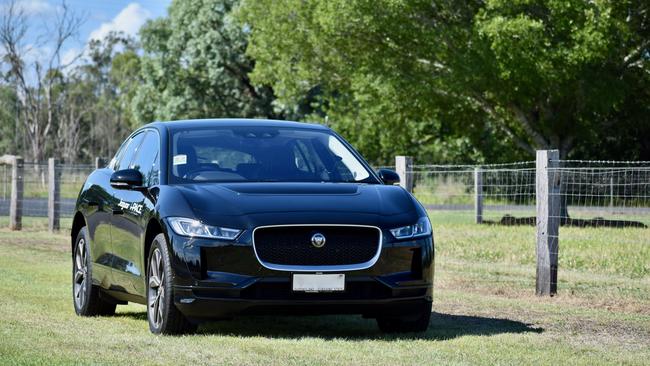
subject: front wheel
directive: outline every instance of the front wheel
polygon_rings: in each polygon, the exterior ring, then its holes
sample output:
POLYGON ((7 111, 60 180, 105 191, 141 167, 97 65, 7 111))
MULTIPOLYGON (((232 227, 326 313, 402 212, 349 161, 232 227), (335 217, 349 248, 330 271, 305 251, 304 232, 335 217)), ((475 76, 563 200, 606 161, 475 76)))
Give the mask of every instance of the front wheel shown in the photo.
POLYGON ((147 291, 148 317, 149 326, 152 333, 157 334, 180 334, 194 332, 196 329, 196 325, 190 323, 176 307, 173 302, 173 296, 172 275, 169 252, 168 254, 166 239, 163 234, 159 234, 153 240, 149 253, 148 259, 147 282, 148 287, 147 291))
POLYGON ((428 329, 431 313, 431 302, 425 302, 414 311, 408 312, 407 314, 395 316, 381 316, 376 319, 379 327, 382 332, 387 333, 419 332, 423 332, 428 329))
POLYGON ((100 289, 92 284, 92 261, 89 254, 90 245, 88 233, 85 226, 79 232, 76 239, 74 248, 73 257, 72 275, 73 301, 75 311, 78 315, 85 316, 92 316, 111 315, 115 314, 116 304, 106 301, 100 297, 100 289))

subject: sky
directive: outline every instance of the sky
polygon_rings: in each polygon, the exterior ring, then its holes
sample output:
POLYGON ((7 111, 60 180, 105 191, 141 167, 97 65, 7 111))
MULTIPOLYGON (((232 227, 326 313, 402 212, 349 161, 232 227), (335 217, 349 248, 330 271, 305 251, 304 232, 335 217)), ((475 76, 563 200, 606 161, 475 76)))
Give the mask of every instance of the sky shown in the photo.
MULTIPOLYGON (((84 49, 86 43, 93 38, 101 38, 111 31, 121 31, 132 36, 136 36, 139 28, 144 24, 146 20, 166 15, 166 9, 172 0, 65 0, 65 2, 74 13, 85 18, 84 22, 75 38, 66 44, 62 53, 64 63, 72 59, 84 49)), ((48 54, 48 44, 39 40, 47 37, 48 25, 62 4, 62 0, 17 0, 20 6, 29 17, 29 32, 26 41, 27 45, 38 44, 31 57, 37 58, 39 54, 48 54)), ((0 0, 0 4, 4 3, 8 0, 0 0)), ((5 11, 0 5, 0 12, 5 11)))

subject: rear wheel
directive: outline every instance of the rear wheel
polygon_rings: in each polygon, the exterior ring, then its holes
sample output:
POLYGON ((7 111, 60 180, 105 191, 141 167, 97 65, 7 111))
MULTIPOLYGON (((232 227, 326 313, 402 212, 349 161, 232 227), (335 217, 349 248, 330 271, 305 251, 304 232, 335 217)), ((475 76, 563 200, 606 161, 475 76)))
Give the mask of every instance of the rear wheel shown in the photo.
POLYGON ((148 257, 147 284, 148 285, 147 296, 148 311, 147 312, 150 330, 155 334, 180 334, 192 332, 196 330, 196 325, 190 323, 176 307, 173 302, 173 288, 171 280, 172 276, 169 254, 167 248, 166 240, 163 234, 159 234, 153 240, 148 257))
POLYGON ((418 332, 423 332, 428 329, 431 313, 431 302, 425 302, 414 311, 408 312, 407 314, 396 316, 381 316, 376 319, 379 327, 382 332, 387 333, 418 332))
POLYGON ((89 251, 90 245, 89 245, 87 229, 84 226, 78 233, 75 243, 73 257, 72 279, 73 285, 73 300, 75 311, 78 315, 85 316, 114 315, 117 304, 106 301, 100 297, 100 289, 92 284, 92 262, 90 258, 89 251))

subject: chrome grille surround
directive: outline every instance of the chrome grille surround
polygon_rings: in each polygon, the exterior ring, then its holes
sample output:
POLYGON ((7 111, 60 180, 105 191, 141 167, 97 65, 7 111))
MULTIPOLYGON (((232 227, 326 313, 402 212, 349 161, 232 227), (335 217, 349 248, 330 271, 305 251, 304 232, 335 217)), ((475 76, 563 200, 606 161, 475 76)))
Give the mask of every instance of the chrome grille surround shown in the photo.
POLYGON ((378 226, 349 224, 281 224, 279 225, 273 225, 259 226, 254 229, 252 233, 252 242, 256 258, 263 267, 273 270, 295 272, 336 272, 360 270, 366 269, 372 267, 378 260, 380 256, 383 244, 383 235, 381 230, 378 226), (258 254, 255 242, 255 233, 258 229, 271 228, 277 228, 280 227, 311 227, 315 228, 322 227, 350 227, 371 228, 378 231, 379 238, 376 253, 370 260, 360 263, 336 265, 290 265, 269 263, 262 260, 258 254))

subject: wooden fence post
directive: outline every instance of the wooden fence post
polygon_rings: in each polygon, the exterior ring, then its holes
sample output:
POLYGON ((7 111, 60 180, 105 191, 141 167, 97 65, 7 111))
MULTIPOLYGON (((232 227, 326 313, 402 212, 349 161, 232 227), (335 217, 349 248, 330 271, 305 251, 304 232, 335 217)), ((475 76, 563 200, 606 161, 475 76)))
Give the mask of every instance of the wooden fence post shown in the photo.
POLYGON ((48 160, 48 228, 51 233, 60 229, 60 180, 59 163, 58 159, 50 158, 48 160))
POLYGON ((395 156, 395 163, 396 171, 400 178, 400 185, 409 192, 413 192, 413 175, 412 171, 413 165, 413 158, 408 156, 395 156))
POLYGON ((10 213, 10 225, 9 223, 10 230, 22 230, 23 197, 24 177, 24 161, 22 157, 17 156, 13 156, 11 160, 12 169, 11 182, 10 213))
POLYGON ((105 167, 105 164, 104 159, 103 159, 100 157, 95 157, 95 169, 99 169, 105 167))
POLYGON ((474 180, 475 202, 475 222, 480 225, 483 221, 483 190, 482 169, 479 167, 475 167, 474 172, 474 180))
POLYGON ((552 296, 557 293, 557 281, 560 215, 560 174, 558 170, 559 150, 542 150, 537 152, 536 159, 536 204, 537 222, 536 226, 537 234, 536 252, 537 256, 536 285, 536 294, 540 296, 552 296))

